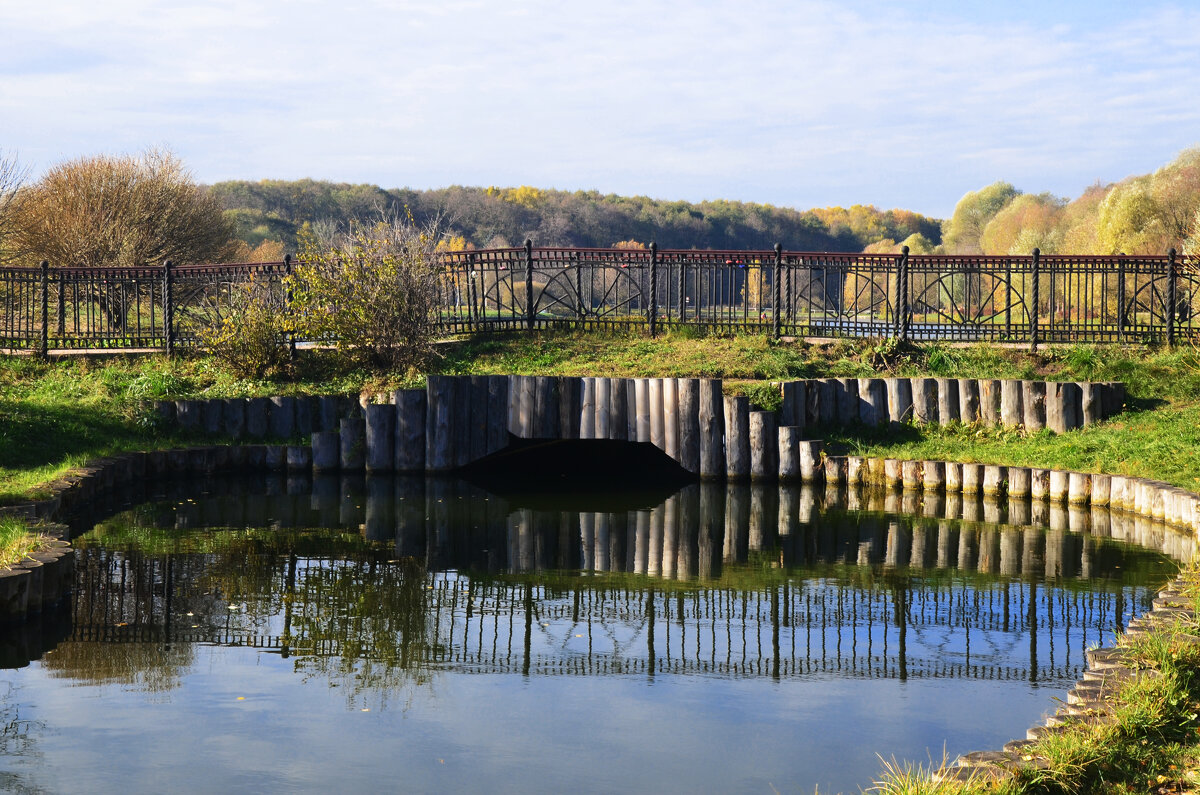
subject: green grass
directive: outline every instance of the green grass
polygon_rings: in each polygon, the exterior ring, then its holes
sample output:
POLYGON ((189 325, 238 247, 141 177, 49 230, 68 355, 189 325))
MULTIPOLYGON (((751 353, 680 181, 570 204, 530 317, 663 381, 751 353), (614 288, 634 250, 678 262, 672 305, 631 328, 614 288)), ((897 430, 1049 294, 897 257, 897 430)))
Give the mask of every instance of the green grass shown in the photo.
POLYGON ((41 547, 42 536, 31 530, 26 522, 22 519, 14 517, 0 517, 0 568, 8 567, 24 559, 27 555, 41 547))
MULTIPOLYGON (((1191 488, 1200 487, 1200 357, 1194 349, 1160 350, 1086 346, 1029 350, 991 346, 904 345, 881 340, 840 340, 821 345, 774 341, 764 336, 716 337, 682 327, 652 339, 642 335, 543 333, 474 339, 440 344, 430 373, 717 377, 726 379, 729 391, 748 394, 755 404, 771 409, 779 402, 770 381, 828 376, 917 375, 1075 380, 1123 380, 1128 384, 1131 410, 1110 422, 1057 437, 1048 432, 1028 437, 1011 431, 970 427, 907 428, 896 434, 860 429, 828 435, 832 449, 873 455, 987 462, 1143 475, 1191 488)), ((0 358, 0 503, 13 503, 47 494, 47 484, 88 460, 129 450, 163 448, 195 443, 201 438, 159 428, 149 404, 156 399, 242 397, 284 394, 357 394, 420 384, 419 375, 360 371, 327 351, 301 351, 289 380, 242 380, 212 358, 200 355, 85 358, 75 356, 47 363, 23 357, 0 358)))

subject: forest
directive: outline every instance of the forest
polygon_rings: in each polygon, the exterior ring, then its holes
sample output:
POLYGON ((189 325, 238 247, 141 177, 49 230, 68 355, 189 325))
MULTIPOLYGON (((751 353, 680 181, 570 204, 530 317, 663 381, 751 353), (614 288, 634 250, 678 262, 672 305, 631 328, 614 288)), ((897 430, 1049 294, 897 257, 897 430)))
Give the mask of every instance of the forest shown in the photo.
POLYGON ((539 246, 641 247, 655 241, 661 248, 731 250, 766 249, 779 242, 792 251, 897 252, 905 245, 915 254, 1029 254, 1035 247, 1045 254, 1164 254, 1169 248, 1195 255, 1200 207, 1200 148, 1190 149, 1153 173, 1133 176, 1112 184, 1095 183, 1074 200, 1045 193, 1027 193, 1002 180, 963 195, 950 219, 941 220, 903 209, 880 210, 869 205, 799 209, 717 199, 695 203, 582 191, 545 190, 528 186, 511 188, 455 186, 431 190, 387 189, 374 185, 307 180, 223 181, 207 187, 233 225, 243 258, 257 260, 276 259, 297 249, 297 235, 305 223, 345 230, 384 219, 411 216, 421 227, 433 223, 445 232, 449 248, 495 248, 521 245, 527 237, 539 246))
POLYGON ((655 241, 660 248, 731 250, 769 249, 778 241, 790 250, 856 252, 881 239, 903 240, 917 234, 937 245, 941 238, 941 221, 904 210, 881 211, 869 206, 802 211, 772 205, 719 200, 694 203, 579 191, 544 190, 527 186, 512 188, 453 187, 431 190, 393 189, 309 180, 287 181, 223 181, 208 188, 234 223, 238 238, 253 250, 267 243, 264 254, 280 245, 295 252, 297 234, 304 223, 333 225, 341 229, 410 214, 419 227, 434 223, 446 233, 452 247, 496 248, 522 245, 528 237, 538 246, 641 247, 655 241))

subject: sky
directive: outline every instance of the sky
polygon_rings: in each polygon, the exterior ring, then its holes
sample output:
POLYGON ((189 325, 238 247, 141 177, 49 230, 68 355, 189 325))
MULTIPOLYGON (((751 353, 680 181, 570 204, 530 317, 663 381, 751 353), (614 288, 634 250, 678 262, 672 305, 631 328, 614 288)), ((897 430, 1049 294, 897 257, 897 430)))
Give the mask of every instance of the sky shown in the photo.
POLYGON ((0 5, 0 150, 36 175, 62 160, 167 147, 182 158, 199 181, 312 178, 422 189, 458 185, 532 186, 696 201, 721 198, 805 208, 861 203, 948 217, 963 194, 1002 179, 1025 191, 1076 197, 1089 185, 1153 171, 1200 141, 1200 2, 1145 0, 1139 3, 1057 0, 1003 2, 863 0, 766 2, 517 0, 414 2, 373 0, 192 0, 8 0, 0 5))

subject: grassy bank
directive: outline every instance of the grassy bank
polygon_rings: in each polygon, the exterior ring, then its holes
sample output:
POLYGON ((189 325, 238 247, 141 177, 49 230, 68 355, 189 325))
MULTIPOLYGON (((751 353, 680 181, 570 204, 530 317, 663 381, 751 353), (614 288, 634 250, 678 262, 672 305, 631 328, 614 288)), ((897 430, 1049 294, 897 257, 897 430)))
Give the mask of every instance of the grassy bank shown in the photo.
POLYGON ((1142 674, 1121 684, 1108 702, 1111 722, 1077 722, 1061 733, 1045 737, 1021 750, 1022 760, 1032 763, 1007 780, 997 783, 981 780, 965 783, 935 780, 930 769, 891 767, 890 773, 874 790, 885 795, 936 795, 992 793, 996 795, 1117 795, 1190 793, 1200 787, 1200 649, 1200 626, 1194 617, 1200 614, 1200 569, 1194 563, 1181 574, 1180 597, 1189 603, 1193 616, 1164 622, 1148 633, 1119 637, 1116 646, 1128 654, 1128 665, 1142 674))
MULTIPOLYGON (((885 456, 992 462, 1149 476, 1191 489, 1200 487, 1200 356, 1188 347, 1176 351, 1086 347, 1044 349, 1038 353, 994 347, 897 346, 881 341, 840 341, 823 345, 772 341, 760 336, 722 338, 697 336, 686 331, 651 339, 640 336, 541 334, 443 344, 431 373, 721 377, 762 405, 772 403, 771 380, 830 376, 915 375, 1073 380, 1124 380, 1129 386, 1129 410, 1112 421, 1058 437, 1047 431, 1029 437, 1014 431, 963 426, 904 429, 899 435, 857 428, 828 436, 832 450, 885 456)), ((26 358, 0 358, 0 504, 39 497, 47 483, 90 459, 134 449, 165 448, 201 441, 158 426, 148 403, 156 399, 261 396, 279 394, 354 394, 420 383, 420 374, 374 374, 347 368, 328 351, 302 351, 288 381, 241 380, 214 359, 206 356, 69 358, 45 363, 26 358)))

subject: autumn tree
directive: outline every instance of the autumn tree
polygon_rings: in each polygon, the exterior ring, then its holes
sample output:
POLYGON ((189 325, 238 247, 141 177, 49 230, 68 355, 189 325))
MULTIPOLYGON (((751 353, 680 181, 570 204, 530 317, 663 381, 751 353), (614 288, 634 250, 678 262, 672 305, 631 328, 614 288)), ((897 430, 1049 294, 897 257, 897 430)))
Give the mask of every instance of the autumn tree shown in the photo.
POLYGON ((232 226, 223 216, 219 202, 196 184, 179 159, 169 152, 152 149, 139 156, 98 156, 67 161, 54 167, 21 194, 17 207, 15 238, 22 253, 32 260, 47 260, 53 265, 86 266, 154 266, 169 260, 178 264, 217 261, 232 250, 232 226))
POLYGON ((1061 234, 1057 224, 1066 202, 1047 193, 1039 194, 1023 194, 1016 197, 993 216, 984 229, 980 239, 982 253, 990 255, 1029 255, 1035 247, 1045 254, 1057 253, 1061 234))
POLYGON ((982 239, 983 233, 989 222, 1021 192, 1008 182, 997 182, 978 191, 970 191, 960 199, 950 220, 945 223, 943 241, 947 253, 968 254, 978 254, 982 252, 982 239))
POLYGON ((15 157, 7 155, 0 149, 0 263, 16 258, 19 252, 15 244, 14 235, 17 220, 16 211, 16 201, 21 187, 28 172, 20 166, 15 157))

